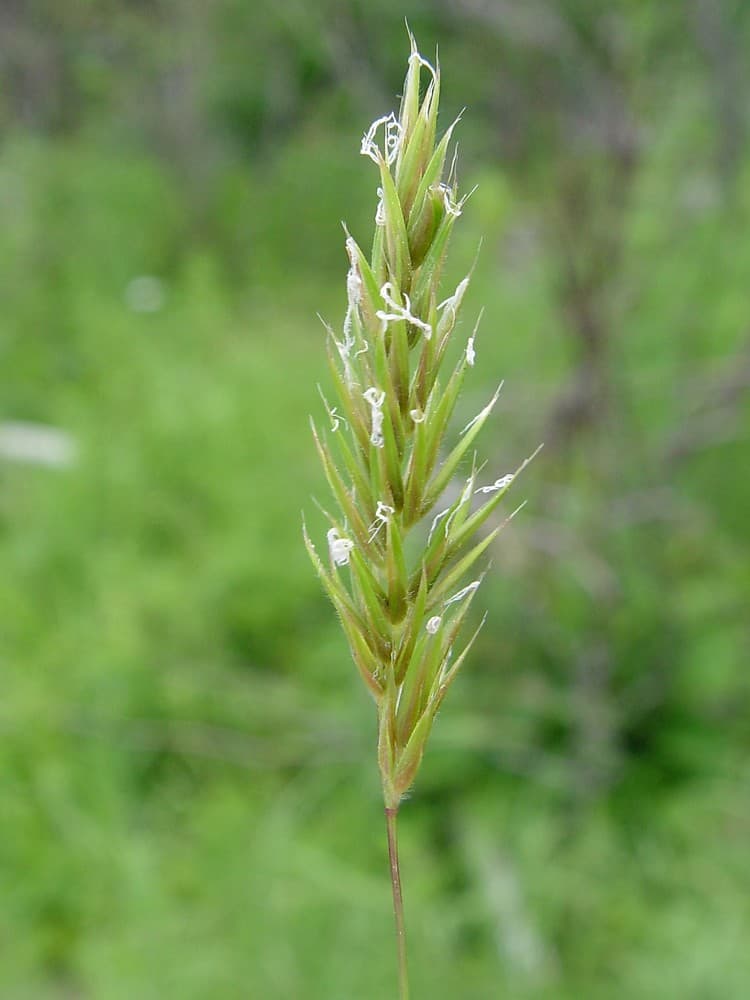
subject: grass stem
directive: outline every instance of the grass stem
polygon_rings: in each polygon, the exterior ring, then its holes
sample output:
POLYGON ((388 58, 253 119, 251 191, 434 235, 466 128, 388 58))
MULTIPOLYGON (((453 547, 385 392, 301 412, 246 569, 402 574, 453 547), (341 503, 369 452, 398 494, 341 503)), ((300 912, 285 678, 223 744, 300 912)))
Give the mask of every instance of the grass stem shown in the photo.
POLYGON ((399 863, 397 835, 397 820, 398 808, 385 807, 388 845, 397 945, 399 972, 400 1000, 409 1000, 409 990, 406 941, 403 900, 399 863))

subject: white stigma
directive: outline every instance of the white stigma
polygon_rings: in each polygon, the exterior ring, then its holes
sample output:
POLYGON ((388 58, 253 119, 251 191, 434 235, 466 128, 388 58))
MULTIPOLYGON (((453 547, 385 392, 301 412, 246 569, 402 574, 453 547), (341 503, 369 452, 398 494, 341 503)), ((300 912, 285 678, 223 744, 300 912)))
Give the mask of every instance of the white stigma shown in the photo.
POLYGON ((352 309, 359 304, 361 300, 362 284, 362 280, 358 272, 355 261, 351 267, 347 274, 347 295, 349 307, 352 309))
POLYGON ((389 115, 383 116, 373 122, 363 137, 360 150, 361 154, 367 156, 378 165, 385 160, 387 165, 392 164, 398 154, 402 138, 402 128, 395 115, 392 111, 389 115), (384 129, 385 158, 375 140, 378 130, 382 125, 384 129))
POLYGON ((382 408, 385 400, 385 391, 372 386, 363 393, 363 397, 370 406, 371 410, 371 426, 370 443, 374 446, 379 448, 384 446, 383 428, 384 416, 382 408))
POLYGON ((439 616, 432 616, 426 624, 426 631, 433 635, 437 633, 442 622, 442 618, 439 616))
POLYGON ((348 423, 344 417, 337 412, 337 407, 331 407, 328 402, 319 384, 318 386, 318 391, 320 395, 327 413, 331 422, 331 428, 332 432, 338 431, 340 424, 343 423, 348 427, 348 423))
POLYGON ((496 480, 493 484, 479 488, 475 491, 476 493, 489 494, 506 489, 513 481, 515 477, 514 474, 508 474, 496 480))
POLYGON ((394 321, 406 321, 422 330, 427 341, 432 337, 432 326, 414 315, 411 311, 411 302, 407 293, 403 293, 404 306, 398 304, 393 297, 393 286, 391 282, 386 282, 379 291, 386 306, 392 311, 377 310, 376 315, 383 323, 383 333, 387 328, 388 323, 394 321))
POLYGON ((383 526, 389 522, 390 518, 395 512, 395 508, 379 500, 376 507, 375 518, 369 527, 370 533, 368 541, 373 541, 383 526))
POLYGON ((475 580, 460 590, 443 603, 445 608, 451 604, 461 601, 465 597, 477 590, 480 584, 481 580, 475 580))
POLYGON ((447 308, 453 312, 454 316, 462 300, 471 277, 466 276, 457 286, 453 294, 438 304, 437 308, 439 312, 447 308))
POLYGON ((450 511, 450 508, 447 508, 435 515, 432 522, 428 535, 427 544, 429 545, 431 541, 434 534, 436 528, 441 519, 447 515, 450 511))
POLYGON ((331 528, 327 534, 330 556, 336 566, 341 566, 348 565, 350 558, 350 554, 355 545, 351 540, 340 536, 337 529, 331 528))
POLYGON ((430 62, 423 57, 414 47, 409 59, 409 63, 415 61, 421 66, 425 67, 430 73, 434 81, 437 81, 437 74, 435 69, 430 62))
POLYGON ((375 217, 375 222, 378 227, 384 227, 386 223, 386 218, 383 189, 379 187, 377 188, 378 202, 375 217))
POLYGON ((462 214, 463 207, 466 202, 477 189, 477 185, 458 201, 455 200, 453 191, 449 185, 442 183, 437 188, 443 195, 444 208, 447 215, 451 216, 458 217, 462 214))
POLYGON ((439 189, 443 195, 444 208, 447 215, 451 216, 458 217, 462 214, 463 200, 458 202, 454 199, 452 189, 446 184, 440 184, 439 189))

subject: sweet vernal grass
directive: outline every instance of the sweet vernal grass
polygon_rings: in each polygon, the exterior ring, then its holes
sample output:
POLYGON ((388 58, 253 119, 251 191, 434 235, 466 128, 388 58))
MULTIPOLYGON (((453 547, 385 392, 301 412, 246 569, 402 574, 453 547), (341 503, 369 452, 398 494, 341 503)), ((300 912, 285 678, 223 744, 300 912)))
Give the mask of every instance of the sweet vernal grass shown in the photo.
POLYGON ((461 357, 451 372, 443 371, 447 346, 454 335, 469 275, 444 299, 439 290, 449 239, 466 199, 459 197, 450 145, 456 121, 438 138, 439 71, 420 55, 411 36, 411 51, 398 118, 392 113, 375 121, 363 137, 361 151, 379 171, 374 241, 369 258, 347 232, 347 309, 340 335, 328 328, 329 361, 338 398, 334 406, 323 398, 331 433, 325 435, 313 423, 313 437, 337 507, 328 517, 328 561, 321 560, 305 529, 305 543, 319 576, 338 613, 356 665, 378 708, 378 761, 383 788, 398 944, 401 997, 408 997, 405 935, 396 836, 396 814, 418 771, 435 716, 480 629, 461 640, 459 636, 482 578, 476 570, 506 520, 479 535, 520 470, 482 486, 472 445, 493 409, 500 388, 451 445, 446 439, 449 423, 466 375, 475 363, 475 329, 462 345, 461 357), (443 506, 440 498, 457 475, 462 477, 454 499, 443 506), (409 556, 412 532, 420 540, 415 558, 409 556), (419 83, 425 75, 428 83, 422 97, 419 83), (487 497, 477 507, 475 495, 487 497))

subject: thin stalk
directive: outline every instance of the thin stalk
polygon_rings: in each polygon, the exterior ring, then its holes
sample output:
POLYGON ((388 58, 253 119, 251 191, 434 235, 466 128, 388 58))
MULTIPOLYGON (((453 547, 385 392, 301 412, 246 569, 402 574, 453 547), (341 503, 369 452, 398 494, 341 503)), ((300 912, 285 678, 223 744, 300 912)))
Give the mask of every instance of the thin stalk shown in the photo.
POLYGON ((397 943, 399 974, 400 1000, 409 1000, 409 992, 406 939, 403 900, 399 863, 397 836, 397 820, 398 808, 385 807, 392 890, 397 943))

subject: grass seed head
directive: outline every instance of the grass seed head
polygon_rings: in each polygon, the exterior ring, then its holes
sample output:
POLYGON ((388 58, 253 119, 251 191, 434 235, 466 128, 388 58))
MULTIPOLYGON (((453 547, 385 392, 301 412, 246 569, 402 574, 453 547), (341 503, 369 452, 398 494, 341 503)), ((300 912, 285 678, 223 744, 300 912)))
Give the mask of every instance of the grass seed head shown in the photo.
POLYGON ((440 286, 450 235, 465 203, 455 185, 455 156, 445 171, 456 121, 438 138, 439 68, 419 55, 413 36, 399 113, 378 117, 364 134, 360 150, 377 168, 377 203, 372 251, 368 257, 347 231, 345 245, 350 265, 346 281, 347 309, 340 336, 328 327, 332 349, 329 354, 338 400, 333 408, 323 399, 330 425, 329 437, 313 428, 316 446, 339 511, 329 517, 328 566, 321 560, 305 531, 305 541, 317 572, 340 617, 355 663, 376 703, 378 714, 378 757, 387 808, 395 809, 415 779, 437 710, 479 631, 461 646, 459 634, 481 582, 481 576, 464 583, 500 529, 475 537, 521 469, 478 488, 476 462, 453 503, 436 513, 434 507, 471 453, 473 442, 492 411, 497 393, 449 447, 446 433, 466 372, 476 364, 475 328, 451 373, 444 374, 443 364, 471 276, 464 278, 450 297, 441 298, 440 286), (424 534, 416 559, 407 554, 406 541, 411 532, 424 534), (477 510, 470 510, 476 494, 490 496, 477 510))

